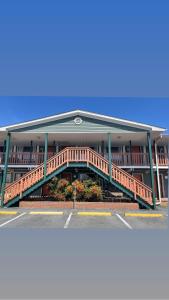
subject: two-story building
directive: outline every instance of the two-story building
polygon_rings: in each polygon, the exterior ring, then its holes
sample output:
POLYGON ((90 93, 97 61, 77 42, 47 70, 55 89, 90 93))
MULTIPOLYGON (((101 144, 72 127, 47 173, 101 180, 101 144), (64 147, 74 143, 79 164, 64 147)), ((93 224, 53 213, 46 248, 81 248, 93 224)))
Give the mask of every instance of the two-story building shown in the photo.
POLYGON ((45 184, 54 176, 63 176, 71 181, 75 176, 82 180, 87 177, 98 176, 104 189, 105 182, 107 182, 120 191, 132 198, 132 197, 142 205, 150 204, 154 207, 164 199, 168 199, 168 148, 169 136, 165 134, 166 129, 154 126, 80 110, 76 110, 27 122, 12 125, 8 125, 0 128, 0 172, 1 206, 9 206, 19 204, 19 201, 32 194, 41 195, 45 194, 45 184))

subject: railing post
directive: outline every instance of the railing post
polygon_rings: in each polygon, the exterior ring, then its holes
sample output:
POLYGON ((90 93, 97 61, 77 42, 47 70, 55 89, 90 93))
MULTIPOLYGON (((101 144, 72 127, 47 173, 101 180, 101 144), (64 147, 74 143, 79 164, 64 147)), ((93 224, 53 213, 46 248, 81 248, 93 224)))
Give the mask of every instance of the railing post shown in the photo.
POLYGON ((47 163, 48 149, 48 133, 45 133, 45 146, 44 161, 44 178, 46 178, 47 172, 47 163))
POLYGON ((112 134, 108 133, 108 153, 109 167, 109 179, 111 182, 112 178, 112 160, 111 145, 111 135, 112 134))
POLYGON ((69 165, 69 149, 66 150, 67 162, 67 168, 69 165))
POLYGON ((87 148, 87 166, 89 166, 89 148, 87 148))
POLYGON ((10 147, 11 135, 8 131, 6 142, 5 160, 4 167, 3 178, 1 192, 1 207, 5 206, 4 205, 4 198, 6 183, 7 173, 8 165, 9 155, 10 147))
POLYGON ((150 170, 151 182, 152 193, 153 207, 155 210, 156 206, 156 201, 154 187, 154 175, 153 168, 152 153, 152 149, 151 134, 150 132, 147 132, 147 138, 148 142, 149 154, 150 170))
POLYGON ((134 187, 134 198, 136 201, 136 182, 135 178, 133 183, 134 187))

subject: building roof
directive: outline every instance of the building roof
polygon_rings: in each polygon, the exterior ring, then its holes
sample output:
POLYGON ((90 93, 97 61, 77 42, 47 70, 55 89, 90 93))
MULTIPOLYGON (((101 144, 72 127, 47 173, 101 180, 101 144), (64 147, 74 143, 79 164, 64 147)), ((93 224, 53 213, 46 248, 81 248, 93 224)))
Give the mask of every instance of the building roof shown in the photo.
POLYGON ((0 127, 0 131, 8 131, 16 129, 18 129, 31 126, 44 124, 52 121, 59 120, 70 117, 77 116, 92 118, 103 121, 107 122, 121 125, 128 126, 145 130, 147 130, 159 132, 163 132, 167 129, 163 128, 154 126, 142 123, 130 121, 125 119, 122 119, 114 117, 86 111, 82 110, 74 110, 72 111, 71 111, 42 118, 20 123, 2 127, 0 127))

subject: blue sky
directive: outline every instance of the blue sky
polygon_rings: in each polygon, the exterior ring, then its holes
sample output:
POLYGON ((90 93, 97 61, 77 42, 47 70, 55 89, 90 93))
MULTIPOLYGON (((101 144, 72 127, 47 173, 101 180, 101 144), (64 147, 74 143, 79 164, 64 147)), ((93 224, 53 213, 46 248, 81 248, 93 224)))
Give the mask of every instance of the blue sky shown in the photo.
POLYGON ((0 3, 0 95, 47 95, 70 96, 92 96, 96 97, 117 96, 130 97, 128 96, 156 97, 169 96, 169 86, 168 82, 169 74, 169 0, 163 0, 34 0, 5 0, 0 3))
POLYGON ((10 124, 78 108, 111 115, 136 121, 144 122, 169 128, 169 40, 168 36, 169 30, 169 0, 58 0, 6 0, 1 3, 0 8, 0 96, 17 96, 39 96, 38 98, 12 97, 0 97, 0 125, 10 124), (51 95, 58 96, 50 99, 51 95))
POLYGON ((0 97, 1 108, 0 113, 0 125, 11 124, 24 121, 55 114, 60 113, 67 111, 78 109, 86 110, 98 113, 105 114, 117 117, 131 120, 145 123, 155 125, 166 128, 169 128, 169 98, 114 98, 102 98, 94 98, 90 97, 86 98, 74 97, 0 97))

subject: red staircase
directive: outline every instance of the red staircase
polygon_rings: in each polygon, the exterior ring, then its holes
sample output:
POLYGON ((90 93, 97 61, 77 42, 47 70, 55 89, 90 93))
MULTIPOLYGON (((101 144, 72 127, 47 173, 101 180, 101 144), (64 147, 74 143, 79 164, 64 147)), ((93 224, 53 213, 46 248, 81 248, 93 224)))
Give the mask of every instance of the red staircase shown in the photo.
MULTIPOLYGON (((47 162, 46 172, 46 176, 44 179, 44 164, 39 165, 38 167, 27 173, 22 177, 18 180, 14 182, 5 189, 4 204, 6 204, 18 196, 21 199, 24 192, 30 189, 31 194, 31 187, 32 187, 39 182, 42 181, 42 185, 49 180, 48 176, 56 171, 56 170, 65 165, 69 166, 69 163, 85 163, 89 166, 92 166, 106 175, 109 176, 109 163, 106 159, 96 152, 90 148, 86 147, 67 147, 51 158, 47 162)), ((135 200, 141 199, 150 205, 152 205, 152 190, 147 186, 143 183, 123 170, 118 167, 113 163, 112 166, 112 172, 111 176, 112 182, 118 183, 124 189, 133 193, 135 200)))

